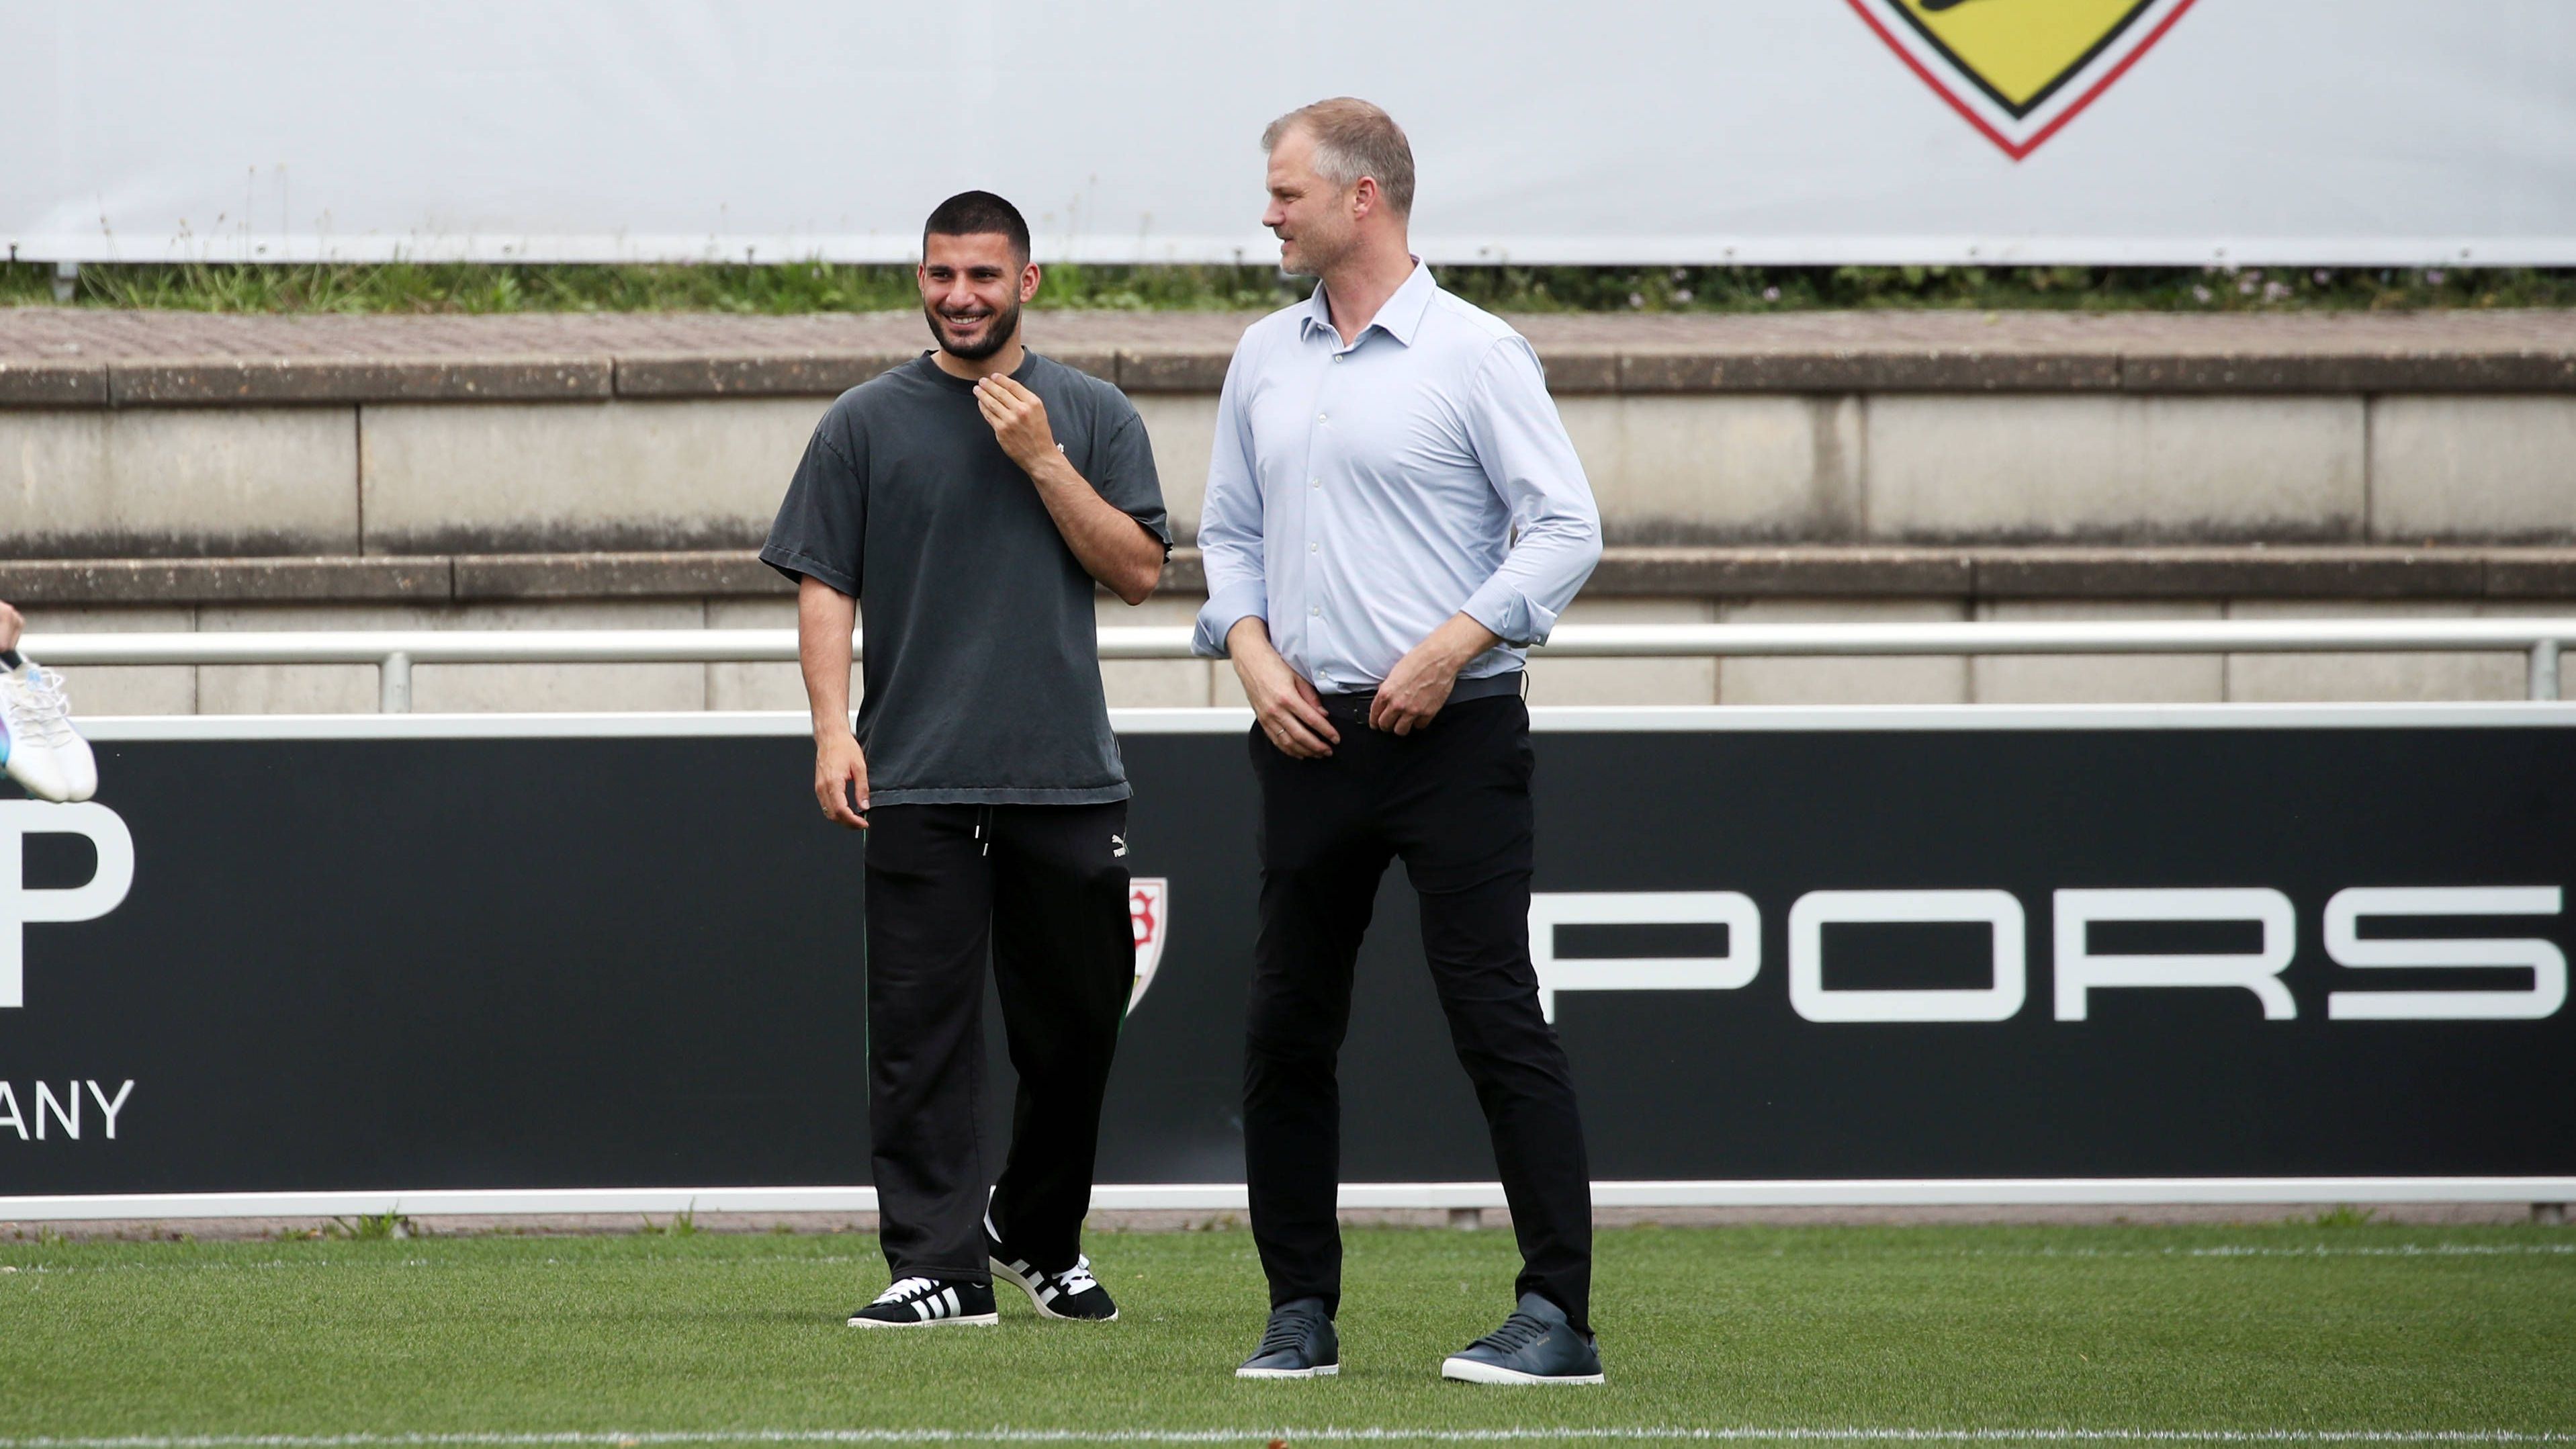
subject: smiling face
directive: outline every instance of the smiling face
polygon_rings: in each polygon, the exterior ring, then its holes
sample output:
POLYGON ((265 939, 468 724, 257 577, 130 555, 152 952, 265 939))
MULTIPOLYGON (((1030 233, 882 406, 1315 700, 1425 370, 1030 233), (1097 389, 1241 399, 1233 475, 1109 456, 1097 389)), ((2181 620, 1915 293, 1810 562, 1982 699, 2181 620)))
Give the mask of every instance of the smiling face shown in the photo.
POLYGON ((1295 275, 1324 275, 1354 248, 1356 227, 1355 202, 1359 184, 1341 188, 1314 170, 1314 139, 1303 127, 1290 127, 1270 153, 1267 180, 1270 201, 1261 221, 1282 243, 1281 269, 1295 275))
POLYGON ((940 348, 965 361, 983 361, 1008 345, 1018 331, 1022 304, 1035 295, 1041 269, 1020 257, 1011 239, 997 232, 960 235, 927 234, 924 238, 924 260, 916 271, 925 314, 940 348))

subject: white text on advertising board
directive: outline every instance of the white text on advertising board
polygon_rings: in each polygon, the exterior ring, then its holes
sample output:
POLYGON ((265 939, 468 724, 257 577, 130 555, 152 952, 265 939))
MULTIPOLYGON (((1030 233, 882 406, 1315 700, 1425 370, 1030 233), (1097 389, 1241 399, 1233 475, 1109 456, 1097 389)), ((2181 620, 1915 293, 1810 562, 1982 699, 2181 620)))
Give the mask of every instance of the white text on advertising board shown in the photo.
MULTIPOLYGON (((1794 1010, 1814 1022, 1996 1022, 2018 1015, 2027 999, 2026 918, 2020 899, 2000 889, 1948 890, 1819 890, 1798 897, 1788 916, 1788 988, 1794 1010), (1983 924, 1989 935, 1988 979, 1983 986, 1939 989, 1829 989, 1825 981, 1825 925, 1983 924)), ((2061 889, 2051 894, 2054 1019, 2086 1021, 2093 993, 2114 989, 2223 988, 2252 993, 2266 1020, 2295 1019, 2300 1007, 2281 975, 2296 955, 2299 918, 2287 895, 2272 888, 2061 889), (2099 923, 2235 923, 2256 927, 2257 948, 2244 952, 2116 953, 2093 949, 2090 929, 2099 923)), ((2322 911, 2322 939, 2329 960, 2352 971, 2516 968, 2530 972, 2528 987, 2375 991, 2361 981, 2325 994, 2325 1015, 2338 1021, 2538 1019, 2556 1014, 2568 994, 2566 956, 2554 942, 2537 938, 2363 937, 2362 921, 2561 915, 2563 891, 2557 886, 2355 887, 2336 892, 2322 911)), ((1561 992, 1623 990, 1733 990, 1753 983, 1762 968, 1761 909, 1741 892, 1540 893, 1531 898, 1530 939, 1543 1008, 1552 1021, 1561 992), (1580 957, 1559 955, 1560 926, 1722 925, 1727 939, 1722 954, 1696 957, 1580 957)))

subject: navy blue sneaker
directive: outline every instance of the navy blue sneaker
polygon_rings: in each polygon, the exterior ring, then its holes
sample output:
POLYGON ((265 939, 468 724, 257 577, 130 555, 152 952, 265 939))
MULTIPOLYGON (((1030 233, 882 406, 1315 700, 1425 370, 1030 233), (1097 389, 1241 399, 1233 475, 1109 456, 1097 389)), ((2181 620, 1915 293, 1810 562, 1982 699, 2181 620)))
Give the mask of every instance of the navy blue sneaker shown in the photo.
POLYGON ((1305 1298, 1273 1308, 1257 1352, 1236 1369, 1236 1377, 1250 1379, 1295 1379, 1338 1375, 1338 1337, 1321 1298, 1305 1298))
POLYGON ((1515 1310, 1498 1329, 1444 1360, 1442 1378, 1484 1384, 1603 1384, 1605 1380, 1595 1338, 1574 1331, 1563 1309, 1536 1293, 1521 1295, 1515 1310))

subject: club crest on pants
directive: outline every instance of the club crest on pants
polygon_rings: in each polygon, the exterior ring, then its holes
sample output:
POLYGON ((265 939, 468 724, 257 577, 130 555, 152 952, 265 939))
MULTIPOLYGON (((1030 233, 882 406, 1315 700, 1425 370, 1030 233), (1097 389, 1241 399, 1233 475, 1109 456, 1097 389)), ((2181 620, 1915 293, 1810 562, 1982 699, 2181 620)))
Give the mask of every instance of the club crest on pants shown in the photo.
POLYGON ((1129 903, 1135 950, 1135 978, 1128 1009, 1132 1012, 1144 997, 1154 977, 1167 935, 1168 883, 1166 878, 1131 879, 1129 903))

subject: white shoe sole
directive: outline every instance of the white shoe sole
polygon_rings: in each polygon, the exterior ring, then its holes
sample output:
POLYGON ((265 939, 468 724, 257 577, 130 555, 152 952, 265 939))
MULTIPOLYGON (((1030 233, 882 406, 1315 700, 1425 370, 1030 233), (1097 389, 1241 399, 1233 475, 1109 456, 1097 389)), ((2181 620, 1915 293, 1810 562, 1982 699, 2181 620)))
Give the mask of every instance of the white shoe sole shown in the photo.
POLYGON ((81 789, 81 783, 63 761, 59 753, 28 742, 12 741, 13 751, 6 756, 5 774, 33 798, 51 803, 67 803, 89 798, 81 789))
POLYGON ((1235 1372, 1236 1377, 1244 1379, 1303 1379, 1337 1376, 1340 1368, 1337 1363, 1305 1369, 1258 1369, 1239 1367, 1235 1372))
POLYGON ((1599 1373, 1575 1376, 1542 1376, 1509 1369, 1476 1360, 1453 1356, 1443 1361, 1441 1375, 1444 1379, 1471 1383, 1505 1385, 1603 1385, 1606 1377, 1599 1373))
POLYGON ((847 1320, 848 1326, 856 1328, 881 1329, 916 1329, 949 1326, 997 1326, 999 1313, 984 1314, 904 1322, 893 1322, 854 1316, 847 1320))
POLYGON ((987 1258, 990 1269, 997 1280, 1009 1281, 1020 1287, 1029 1300, 1033 1309, 1043 1318, 1061 1321, 1106 1323, 1117 1321, 1118 1314, 1115 1309, 1106 1319, 1086 1319, 1055 1312, 1041 1300, 1038 1288, 1014 1272, 1000 1260, 987 1258))

